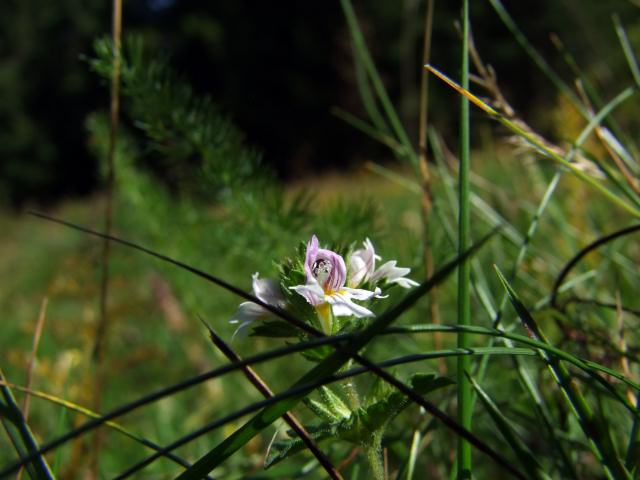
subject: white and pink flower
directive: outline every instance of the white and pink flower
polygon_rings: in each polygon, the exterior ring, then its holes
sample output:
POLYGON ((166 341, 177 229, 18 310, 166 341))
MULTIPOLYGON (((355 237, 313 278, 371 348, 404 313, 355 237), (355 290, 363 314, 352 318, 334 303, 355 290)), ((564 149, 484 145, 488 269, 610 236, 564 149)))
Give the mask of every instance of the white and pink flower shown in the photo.
POLYGON ((402 267, 396 267, 397 261, 395 260, 388 261, 376 270, 375 268, 376 260, 381 260, 381 257, 376 254, 373 245, 368 238, 363 243, 365 249, 360 249, 353 252, 349 258, 349 266, 350 274, 348 283, 350 287, 356 287, 368 281, 375 284, 383 279, 390 283, 395 283, 404 288, 411 288, 419 285, 418 283, 405 277, 410 273, 411 269, 402 267))
MULTIPOLYGON (((419 284, 405 276, 410 273, 410 269, 398 267, 395 260, 388 261, 376 270, 376 262, 382 259, 376 254, 372 242, 367 238, 363 243, 364 248, 356 250, 348 257, 348 269, 343 257, 334 251, 320 248, 318 238, 314 234, 307 245, 304 267, 306 280, 304 285, 289 286, 289 288, 304 297, 308 303, 314 307, 325 333, 329 334, 333 333, 333 318, 341 316, 370 317, 374 316, 374 312, 354 301, 366 301, 375 298, 385 298, 378 285, 394 283, 404 288, 411 288, 419 284), (357 288, 364 284, 371 285, 374 291, 357 288)), ((258 273, 254 273, 252 283, 254 296, 266 304, 286 310, 287 302, 278 282, 270 279, 259 279, 258 273)), ((230 322, 240 324, 234 335, 244 332, 249 325, 256 320, 266 318, 272 314, 267 309, 253 302, 242 302, 230 322)))
POLYGON ((370 291, 345 286, 347 275, 346 265, 342 256, 330 250, 319 248, 319 243, 317 238, 314 234, 307 246, 304 268, 306 275, 306 284, 289 287, 305 298, 318 312, 325 333, 331 333, 332 316, 344 316, 369 317, 374 316, 373 312, 364 307, 353 302, 353 300, 368 300, 375 296, 380 291, 370 291))

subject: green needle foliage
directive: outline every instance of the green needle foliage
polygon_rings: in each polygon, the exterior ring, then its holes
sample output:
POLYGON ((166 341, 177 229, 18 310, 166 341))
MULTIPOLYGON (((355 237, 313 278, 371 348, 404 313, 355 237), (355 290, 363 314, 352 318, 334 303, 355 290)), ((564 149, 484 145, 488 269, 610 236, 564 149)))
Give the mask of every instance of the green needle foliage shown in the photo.
MULTIPOLYGON (((122 56, 121 82, 126 111, 132 124, 144 134, 145 140, 144 149, 156 152, 154 170, 161 172, 174 188, 200 195, 208 199, 216 199, 225 194, 226 189, 241 187, 254 190, 270 180, 271 172, 262 164, 260 152, 246 145, 241 131, 234 125, 229 117, 223 114, 210 97, 196 95, 192 88, 171 69, 168 58, 149 51, 140 37, 131 37, 126 40, 122 56)), ((109 39, 102 39, 95 43, 96 58, 90 60, 91 68, 106 79, 110 79, 113 49, 109 39)))

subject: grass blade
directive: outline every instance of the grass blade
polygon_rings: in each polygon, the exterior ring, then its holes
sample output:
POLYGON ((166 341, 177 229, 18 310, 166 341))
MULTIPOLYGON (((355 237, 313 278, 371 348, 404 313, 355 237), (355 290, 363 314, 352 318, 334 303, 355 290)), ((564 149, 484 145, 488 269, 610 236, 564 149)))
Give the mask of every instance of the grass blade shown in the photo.
POLYGON ((584 257, 589 253, 603 245, 622 236, 623 236, 640 231, 640 224, 636 224, 616 231, 595 240, 582 249, 571 259, 563 267, 554 282, 550 296, 550 304, 558 309, 557 298, 560 287, 569 273, 580 261, 584 257))
MULTIPOLYGON (((458 237, 458 250, 459 254, 465 251, 470 243, 470 212, 471 208, 470 199, 470 135, 469 100, 463 95, 460 100, 460 159, 458 192, 459 198, 458 237)), ((471 371, 471 357, 463 356, 458 358, 457 367, 458 422, 467 430, 471 430, 473 401, 471 384, 468 377, 471 371)), ((458 266, 458 290, 457 303, 458 323, 462 325, 471 325, 471 292, 470 263, 466 259, 458 266)), ((469 0, 463 0, 462 27, 461 85, 466 91, 469 87, 469 0)), ((461 480, 467 480, 472 478, 472 466, 471 445, 462 437, 458 437, 457 456, 457 477, 461 480)), ((470 338, 466 333, 462 332, 458 335, 457 342, 459 348, 468 348, 470 344, 470 338)))
MULTIPOLYGON (((584 397, 579 387, 566 368, 558 359, 543 352, 542 355, 563 392, 572 410, 576 416, 584 433, 591 443, 594 453, 610 478, 621 479, 631 479, 632 477, 620 460, 609 432, 601 423, 600 419, 596 416, 584 397)), ((540 327, 496 266, 497 275, 508 293, 511 303, 525 326, 536 338, 545 343, 549 343, 540 327)))
POLYGON ((4 400, 2 403, 4 408, 3 416, 13 424, 17 430, 21 441, 27 454, 21 465, 31 462, 29 472, 34 480, 51 479, 55 478, 39 449, 37 442, 23 416, 10 389, 6 384, 5 377, 0 368, 0 379, 3 383, 0 386, 0 392, 4 400))
POLYGON ((581 180, 595 189, 607 199, 635 217, 640 217, 640 210, 630 205, 579 168, 573 163, 568 161, 564 158, 541 143, 535 138, 511 120, 507 118, 467 89, 463 88, 454 81, 438 70, 430 65, 425 65, 425 68, 481 109, 491 117, 525 140, 550 159, 568 169, 581 180))
MULTIPOLYGON (((118 476, 116 480, 122 480, 132 475, 151 463, 163 453, 172 451, 221 426, 245 415, 256 411, 278 400, 289 398, 298 394, 304 388, 315 388, 333 382, 342 380, 368 372, 366 367, 357 367, 301 387, 293 388, 275 395, 271 400, 260 401, 202 427, 168 446, 132 467, 125 473, 118 476)), ((465 349, 453 349, 406 356, 382 362, 376 365, 381 368, 386 368, 408 363, 432 359, 438 359, 448 356, 471 355, 536 355, 532 349, 526 349, 497 347, 493 348, 465 349)))
POLYGON ((62 445, 67 442, 93 430, 109 421, 149 404, 207 381, 238 370, 245 366, 255 364, 269 360, 286 356, 294 352, 298 352, 324 345, 346 341, 346 337, 325 337, 302 342, 255 355, 238 362, 231 363, 165 387, 120 406, 111 411, 80 426, 45 444, 37 451, 29 455, 20 462, 8 466, 0 471, 0 478, 17 471, 21 465, 62 445))
MULTIPOLYGON (((462 331, 474 334, 499 337, 511 340, 520 344, 527 345, 544 352, 561 360, 565 360, 594 378, 597 371, 610 375, 624 383, 631 388, 640 392, 640 385, 632 380, 617 372, 594 362, 582 359, 552 345, 536 339, 523 335, 516 334, 496 329, 471 325, 473 326, 428 324, 417 325, 398 327, 392 327, 386 330, 385 334, 394 334, 403 333, 407 334, 440 332, 456 334, 462 331)), ((636 409, 628 404, 624 405, 633 412, 636 409)))
MULTIPOLYGON (((68 410, 76 412, 95 419, 100 418, 100 414, 80 405, 60 397, 44 392, 1 381, 0 385, 4 385, 15 390, 26 393, 28 397, 34 397, 42 399, 61 406, 68 410)), ((133 440, 153 450, 160 451, 161 447, 147 439, 139 436, 118 423, 111 421, 105 421, 104 425, 114 430, 119 432, 133 440)), ((188 462, 174 454, 168 453, 165 456, 176 463, 186 468, 191 465, 188 462)))
POLYGON ((614 13, 613 18, 615 29, 623 49, 623 51, 636 84, 640 87, 640 69, 632 47, 628 37, 618 15, 614 13))
MULTIPOLYGON (((336 370, 351 357, 382 378, 437 417, 458 434, 465 437, 474 445, 519 478, 523 478, 520 472, 510 466, 502 457, 469 431, 461 427, 431 403, 425 400, 410 388, 382 370, 366 359, 358 355, 357 351, 365 345, 374 337, 379 334, 402 313, 409 308, 420 298, 443 280, 456 269, 460 262, 473 254, 493 236, 495 230, 465 252, 463 256, 450 261, 421 285, 405 296, 403 300, 382 315, 372 324, 343 348, 339 349, 311 372, 312 377, 326 372, 331 373, 336 370)), ((266 303, 214 276, 189 265, 125 240, 51 217, 45 214, 32 212, 36 216, 47 219, 96 236, 108 239, 143 252, 189 271, 265 308, 273 313, 315 336, 320 335, 317 331, 284 311, 266 303)), ((56 442, 63 442, 96 426, 84 426, 60 438, 56 442)), ((242 442, 231 440, 222 450, 226 454, 230 454, 242 446, 242 442)), ((289 410, 284 404, 270 410, 270 422, 278 418, 281 414, 274 415, 278 408, 284 408, 283 413, 289 410)), ((243 434, 249 439, 259 432, 250 429, 243 434)), ((188 382, 182 382, 172 388, 184 389, 188 382)), ((292 406, 306 395, 301 394, 298 398, 290 400, 292 406)), ((54 448, 55 442, 51 442, 46 448, 54 448)), ((258 419, 255 425, 262 425, 262 420, 258 419)), ((300 380, 306 382, 308 378, 304 377, 300 380)), ((212 454, 208 461, 217 456, 212 454)), ((196 464, 191 470, 195 470, 196 464)))
POLYGON ((413 167, 418 167, 418 158, 410 140, 388 95, 368 49, 363 35, 358 24, 358 20, 350 0, 340 0, 341 5, 351 34, 356 56, 363 66, 370 80, 374 90, 381 104, 383 110, 398 141, 403 145, 406 152, 406 157, 413 167))
POLYGON ((578 98, 568 85, 555 73, 550 65, 544 58, 529 42, 502 4, 501 0, 488 0, 516 40, 538 67, 549 79, 556 88, 569 99, 573 105, 581 114, 586 115, 586 113, 578 98))
POLYGON ((542 467, 529 449, 520 438, 507 418, 502 413, 498 407, 489 396, 472 377, 468 377, 479 398, 506 442, 524 467, 530 478, 538 480, 549 480, 549 478, 542 469, 542 467))

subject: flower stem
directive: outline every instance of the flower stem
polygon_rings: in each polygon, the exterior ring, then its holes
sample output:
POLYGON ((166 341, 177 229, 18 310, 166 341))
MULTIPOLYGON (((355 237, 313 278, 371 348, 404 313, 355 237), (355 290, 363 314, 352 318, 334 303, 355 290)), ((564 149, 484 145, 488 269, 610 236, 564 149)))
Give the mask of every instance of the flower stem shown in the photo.
POLYGON ((364 446, 365 453, 372 472, 372 478, 375 480, 385 480, 384 461, 383 462, 381 443, 381 433, 377 432, 373 435, 372 442, 364 446))

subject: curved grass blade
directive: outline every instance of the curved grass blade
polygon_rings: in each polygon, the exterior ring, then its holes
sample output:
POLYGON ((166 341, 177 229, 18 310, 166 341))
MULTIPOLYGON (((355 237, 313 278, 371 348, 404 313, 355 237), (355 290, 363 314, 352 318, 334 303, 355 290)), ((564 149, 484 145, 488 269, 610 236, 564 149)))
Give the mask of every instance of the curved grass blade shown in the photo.
MULTIPOLYGON (((611 191, 602 185, 579 168, 573 163, 568 161, 564 158, 544 145, 522 128, 466 89, 461 86, 434 67, 430 65, 425 65, 424 68, 435 75, 440 79, 477 106, 494 119, 525 140, 550 159, 568 169, 581 180, 592 187, 609 200, 635 217, 640 217, 640 210, 630 205, 611 191)), ((632 88, 637 91, 637 86, 632 88)))
MULTIPOLYGON (((418 167, 418 158, 416 153, 405 129, 389 97, 368 49, 363 35, 358 24, 358 20, 350 0, 339 0, 344 13, 351 36, 354 48, 354 54, 366 72, 391 127, 400 144, 404 147, 405 156, 412 166, 418 167)), ((380 130, 379 120, 376 124, 380 130)))
MULTIPOLYGON (((101 418, 99 414, 87 408, 65 399, 48 393, 17 385, 2 381, 0 381, 0 385, 4 385, 15 390, 25 393, 29 396, 39 398, 61 406, 67 409, 84 415, 93 418, 101 418)), ((162 450, 160 446, 143 437, 137 435, 116 422, 106 420, 105 425, 119 432, 137 442, 153 450, 157 451, 162 450)), ((190 465, 187 461, 176 455, 170 453, 164 456, 187 469, 190 465)))
POLYGON ((408 462, 406 468, 406 480, 412 480, 414 475, 416 463, 417 463, 418 450, 420 445, 421 439, 421 434, 419 430, 415 430, 413 436, 410 451, 408 462))
POLYGON ((628 37, 618 15, 614 13, 613 18, 616 33, 623 48, 623 51, 633 77, 637 85, 640 86, 640 69, 632 47, 628 37))
MULTIPOLYGON (((437 359, 448 356, 471 355, 526 355, 533 356, 537 354, 529 348, 480 347, 473 349, 452 349, 405 356, 375 364, 381 368, 386 368, 419 361, 437 359)), ((240 411, 235 412, 223 418, 215 421, 197 430, 165 447, 160 451, 143 460, 118 476, 115 480, 122 480, 136 473, 159 457, 162 452, 170 452, 221 426, 245 415, 256 411, 271 403, 268 399, 253 404, 240 411)), ((364 367, 357 367, 305 386, 291 389, 273 396, 272 401, 288 398, 299 393, 304 388, 317 388, 326 384, 366 373, 368 369, 364 367)))
POLYGON ((4 406, 5 418, 14 425, 18 432, 26 454, 23 458, 21 464, 27 466, 29 472, 34 480, 50 479, 53 480, 54 476, 49 466, 43 456, 39 451, 38 444, 23 416, 10 389, 6 384, 4 374, 0 368, 0 379, 3 383, 0 386, 0 392, 5 401, 1 402, 4 406))
MULTIPOLYGON (((592 376, 597 372, 601 372, 610 375, 624 383, 640 393, 640 385, 632 380, 617 372, 595 362, 584 360, 551 345, 526 336, 485 327, 475 326, 448 325, 440 324, 427 324, 425 325, 417 325, 398 327, 390 327, 385 333, 389 334, 406 333, 428 333, 441 332, 454 334, 460 331, 465 331, 471 333, 505 338, 541 350, 557 358, 568 362, 592 376)), ((628 403, 624 403, 627 408, 633 409, 628 403)))
POLYGON ((581 250, 571 259, 567 262, 558 275, 554 282, 550 296, 550 304, 556 308, 558 308, 557 297, 560 286, 564 281, 565 278, 577 263, 585 256, 592 251, 609 242, 615 239, 635 232, 640 231, 640 224, 636 224, 613 232, 594 241, 589 244, 581 250))
MULTIPOLYGON (((633 423, 630 434, 625 459, 625 465, 630 472, 634 472, 636 475, 640 468, 640 419, 636 417, 633 423)), ((636 410, 640 412, 640 395, 636 395, 636 410)))
POLYGON ((238 370, 245 366, 289 355, 294 352, 298 352, 324 345, 342 342, 349 337, 323 337, 261 353, 238 362, 228 364, 155 391, 118 407, 111 411, 78 427, 43 445, 35 452, 26 457, 19 462, 12 464, 0 471, 0 478, 17 471, 19 467, 75 438, 80 436, 102 425, 106 422, 161 399, 182 391, 204 382, 238 370))
MULTIPOLYGON (((602 423, 601 419, 596 416, 584 397, 579 387, 566 368, 558 359, 541 351, 541 354, 562 390, 585 435, 590 441, 594 453, 603 467, 606 474, 610 478, 631 480, 631 475, 621 461, 616 451, 614 443, 609 431, 602 423)), ((496 266, 497 275, 508 293, 511 303, 525 326, 535 337, 545 343, 549 343, 539 326, 496 266)))
POLYGON ((504 438, 505 442, 510 446, 522 465, 527 468, 523 469, 529 476, 529 478, 536 480, 550 480, 550 477, 543 471, 541 466, 530 450, 519 437, 512 425, 489 396, 471 376, 468 376, 471 384, 496 426, 504 438))
MULTIPOLYGON (((576 109, 584 118, 588 118, 588 114, 587 110, 580 100, 567 83, 563 81, 544 58, 528 40, 522 31, 518 27, 513 19, 503 6, 501 0, 489 0, 500 18, 526 53, 559 91, 566 96, 576 109)), ((631 138, 627 136, 625 140, 628 144, 633 146, 635 150, 637 150, 631 138)), ((611 119, 611 126, 618 132, 619 126, 611 119)))
POLYGON ((583 115, 586 113, 581 103, 578 98, 568 85, 555 73, 550 65, 534 47, 530 44, 525 36, 515 23, 502 4, 501 0, 488 0, 494 8, 503 22, 511 32, 520 45, 540 69, 550 80, 557 89, 562 92, 583 115))
POLYGON ((371 138, 385 145, 393 151, 398 157, 406 156, 406 152, 403 145, 397 142, 393 137, 368 123, 360 118, 340 108, 335 107, 331 109, 331 113, 371 138))

